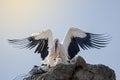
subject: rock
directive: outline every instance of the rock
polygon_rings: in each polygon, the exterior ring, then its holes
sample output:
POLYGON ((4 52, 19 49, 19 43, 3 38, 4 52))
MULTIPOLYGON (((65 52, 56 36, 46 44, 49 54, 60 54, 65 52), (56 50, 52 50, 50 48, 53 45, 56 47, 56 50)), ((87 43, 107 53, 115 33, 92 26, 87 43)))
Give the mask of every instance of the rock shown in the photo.
POLYGON ((38 68, 40 67, 35 65, 32 69, 30 72, 29 70, 29 74, 31 75, 42 74, 47 72, 45 71, 40 68, 38 68))
POLYGON ((73 77, 72 80, 92 80, 94 75, 95 74, 93 74, 90 72, 82 69, 80 70, 79 70, 75 72, 73 77))
POLYGON ((73 70, 74 70, 74 66, 70 65, 59 64, 56 66, 47 73, 46 74, 45 76, 44 74, 44 79, 47 80, 69 80, 71 78, 73 70), (67 69, 66 70, 66 68, 67 68, 67 69))
POLYGON ((57 66, 51 68, 46 72, 43 71, 43 72, 36 67, 35 69, 35 67, 29 72, 33 72, 30 74, 32 75, 24 79, 27 80, 116 80, 115 72, 113 70, 106 66, 101 64, 96 65, 88 64, 86 62, 82 57, 78 56, 73 64, 61 64, 63 63, 56 65, 57 66), (35 74, 36 73, 38 74, 35 74))

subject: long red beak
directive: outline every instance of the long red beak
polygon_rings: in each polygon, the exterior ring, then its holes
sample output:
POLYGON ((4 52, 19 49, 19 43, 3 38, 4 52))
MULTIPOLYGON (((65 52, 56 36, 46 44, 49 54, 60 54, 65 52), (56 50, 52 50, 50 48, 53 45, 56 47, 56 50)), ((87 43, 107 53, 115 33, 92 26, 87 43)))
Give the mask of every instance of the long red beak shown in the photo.
POLYGON ((55 54, 57 51, 58 43, 56 41, 55 44, 55 54))

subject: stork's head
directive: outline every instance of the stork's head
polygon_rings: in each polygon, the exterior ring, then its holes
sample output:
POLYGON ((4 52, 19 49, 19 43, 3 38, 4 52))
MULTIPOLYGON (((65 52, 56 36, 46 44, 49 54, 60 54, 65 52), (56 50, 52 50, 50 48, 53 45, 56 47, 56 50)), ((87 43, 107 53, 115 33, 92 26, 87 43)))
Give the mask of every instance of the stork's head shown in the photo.
POLYGON ((60 40, 56 39, 54 41, 55 48, 55 52, 56 52, 58 47, 59 41, 60 40))

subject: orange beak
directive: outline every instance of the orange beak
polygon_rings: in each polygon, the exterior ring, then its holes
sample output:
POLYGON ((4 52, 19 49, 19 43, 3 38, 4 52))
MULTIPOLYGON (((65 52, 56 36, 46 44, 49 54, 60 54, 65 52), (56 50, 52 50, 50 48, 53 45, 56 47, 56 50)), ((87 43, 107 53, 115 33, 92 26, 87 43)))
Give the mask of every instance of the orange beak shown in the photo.
POLYGON ((58 44, 56 40, 55 45, 55 54, 57 51, 58 44))

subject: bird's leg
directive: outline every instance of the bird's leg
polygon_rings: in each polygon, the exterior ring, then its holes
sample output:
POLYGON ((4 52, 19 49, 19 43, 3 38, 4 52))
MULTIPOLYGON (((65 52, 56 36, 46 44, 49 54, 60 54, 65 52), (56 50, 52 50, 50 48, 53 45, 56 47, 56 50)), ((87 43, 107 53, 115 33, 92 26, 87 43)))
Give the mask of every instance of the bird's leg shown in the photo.
POLYGON ((51 68, 50 64, 49 66, 48 64, 48 68, 51 68))

